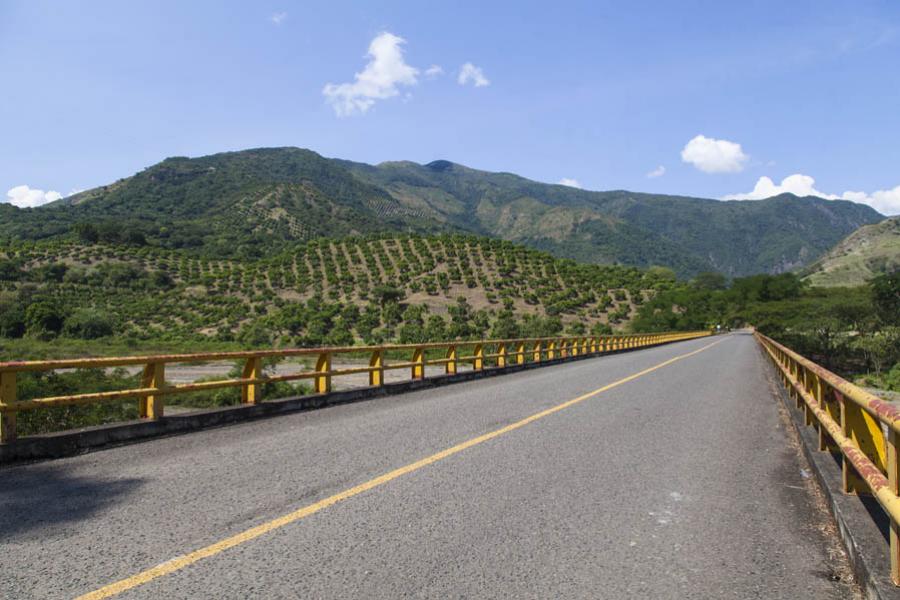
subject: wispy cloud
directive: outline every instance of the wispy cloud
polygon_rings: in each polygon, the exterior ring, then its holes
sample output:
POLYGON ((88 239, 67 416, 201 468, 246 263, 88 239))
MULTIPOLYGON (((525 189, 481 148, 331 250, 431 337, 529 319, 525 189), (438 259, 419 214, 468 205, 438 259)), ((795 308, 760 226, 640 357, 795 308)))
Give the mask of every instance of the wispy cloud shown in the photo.
POLYGON ((780 184, 775 184, 771 178, 764 176, 759 178, 751 192, 727 195, 722 199, 729 200, 759 200, 785 193, 790 193, 800 197, 814 196, 830 200, 846 200, 869 205, 883 214, 890 215, 900 214, 900 186, 887 190, 880 190, 870 193, 855 191, 846 191, 840 195, 823 192, 815 188, 815 179, 810 176, 797 173, 784 178, 780 184))
POLYGON ((484 74, 482 69, 467 61, 460 69, 457 80, 460 85, 466 85, 471 82, 476 87, 484 87, 490 85, 490 81, 484 74))
POLYGON ((432 78, 438 77, 444 73, 444 71, 442 67, 438 65, 432 65, 427 69, 426 69, 424 73, 427 77, 432 78))
POLYGON ((743 151, 740 144, 726 140, 710 138, 698 134, 686 144, 681 153, 681 157, 684 162, 691 164, 701 171, 708 173, 714 173, 741 172, 749 158, 743 151))
POLYGON ((405 39, 388 32, 383 32, 374 38, 370 44, 367 56, 369 60, 363 71, 356 73, 352 83, 328 84, 323 88, 323 94, 334 109, 336 114, 341 117, 356 114, 365 114, 377 101, 396 96, 400 93, 399 86, 411 86, 416 84, 419 71, 405 62, 401 46, 405 43, 405 39))
POLYGON ((15 206, 22 208, 31 208, 40 206, 63 198, 62 194, 55 191, 46 191, 38 189, 33 189, 26 185, 22 185, 11 188, 7 192, 7 202, 15 206))
POLYGON ((270 21, 276 25, 280 25, 286 20, 288 16, 288 12, 278 12, 271 15, 270 21))
POLYGON ((582 187, 578 180, 571 178, 563 178, 557 183, 560 185, 581 189, 582 187))
POLYGON ((666 169, 664 165, 659 165, 659 166, 647 173, 646 176, 648 178, 657 178, 662 176, 666 173, 666 169))

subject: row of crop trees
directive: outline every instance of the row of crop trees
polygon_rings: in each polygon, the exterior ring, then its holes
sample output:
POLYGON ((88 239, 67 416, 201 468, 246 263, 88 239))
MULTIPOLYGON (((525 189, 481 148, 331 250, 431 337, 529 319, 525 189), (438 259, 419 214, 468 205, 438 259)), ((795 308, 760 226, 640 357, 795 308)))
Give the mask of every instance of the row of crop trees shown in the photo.
MULTIPOLYGON (((83 247, 57 243, 19 245, 0 254, 0 289, 6 289, 0 302, 4 307, 5 332, 31 332, 38 322, 25 316, 20 297, 39 298, 43 313, 50 313, 54 304, 64 310, 86 307, 106 316, 114 328, 128 330, 138 336, 183 337, 202 330, 207 337, 214 330, 220 337, 288 302, 284 294, 289 290, 339 303, 363 305, 379 300, 377 290, 387 287, 398 289, 402 295, 419 293, 424 287, 430 295, 439 289, 451 305, 455 296, 452 286, 471 285, 476 277, 495 313, 518 299, 537 307, 542 304, 545 314, 600 318, 603 313, 613 325, 628 319, 632 304, 642 303, 645 289, 664 288, 671 280, 627 268, 577 265, 501 241, 459 237, 427 238, 411 237, 311 242, 289 254, 258 262, 204 261, 184 254, 143 247, 137 249, 98 245, 83 247), (324 273, 342 286, 343 294, 332 294, 336 289, 302 285, 306 272, 314 282, 324 273), (630 290, 618 289, 609 292, 607 285, 630 285, 630 290), (406 273, 406 277, 387 278, 385 272, 406 273)), ((57 327, 47 328, 45 336, 62 332, 57 327)))

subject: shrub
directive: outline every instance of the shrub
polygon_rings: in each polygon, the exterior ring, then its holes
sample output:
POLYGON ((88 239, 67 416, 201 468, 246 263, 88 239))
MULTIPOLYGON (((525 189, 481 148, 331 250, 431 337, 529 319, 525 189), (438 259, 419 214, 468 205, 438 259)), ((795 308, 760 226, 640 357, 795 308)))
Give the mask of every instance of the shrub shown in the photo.
POLYGON ((72 337, 83 339, 95 339, 106 336, 112 335, 114 329, 112 320, 106 315, 93 309, 82 309, 75 312, 65 320, 63 331, 65 335, 72 337))
POLYGON ((40 301, 30 304, 25 311, 25 324, 27 333, 41 337, 49 334, 55 335, 60 333, 63 327, 65 318, 63 313, 59 306, 50 301, 40 301))

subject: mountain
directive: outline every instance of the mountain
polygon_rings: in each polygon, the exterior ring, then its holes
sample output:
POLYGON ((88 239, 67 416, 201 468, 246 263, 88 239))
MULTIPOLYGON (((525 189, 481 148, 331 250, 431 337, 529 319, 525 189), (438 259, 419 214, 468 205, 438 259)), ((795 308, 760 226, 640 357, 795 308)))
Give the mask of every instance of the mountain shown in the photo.
POLYGON ((811 285, 823 287, 860 285, 880 274, 900 271, 900 217, 893 217, 876 224, 866 225, 853 232, 822 257, 805 270, 805 278, 811 285))
POLYGON ((480 171, 441 159, 424 165, 411 162, 390 162, 374 165, 325 158, 312 151, 295 148, 264 148, 193 158, 171 157, 133 176, 33 210, 0 205, 0 236, 29 239, 67 236, 78 223, 104 224, 115 229, 139 229, 152 243, 168 247, 197 247, 197 251, 212 257, 270 254, 282 250, 290 241, 375 233, 420 233, 463 232, 514 241, 561 256, 589 263, 669 266, 683 277, 712 269, 733 277, 762 272, 778 273, 808 265, 856 228, 884 218, 870 207, 854 203, 784 195, 751 203, 616 191, 596 192, 532 181, 513 174, 480 171))

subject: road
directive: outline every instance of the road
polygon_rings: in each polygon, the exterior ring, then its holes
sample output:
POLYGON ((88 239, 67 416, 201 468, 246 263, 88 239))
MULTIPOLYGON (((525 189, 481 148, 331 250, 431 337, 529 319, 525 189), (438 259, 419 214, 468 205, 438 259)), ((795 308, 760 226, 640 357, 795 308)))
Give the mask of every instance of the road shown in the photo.
POLYGON ((732 335, 685 342, 157 440, 0 471, 0 598, 64 598, 95 592, 94 598, 397 598, 841 598, 854 591, 832 579, 834 539, 827 533, 771 391, 769 370, 750 335, 732 335))

